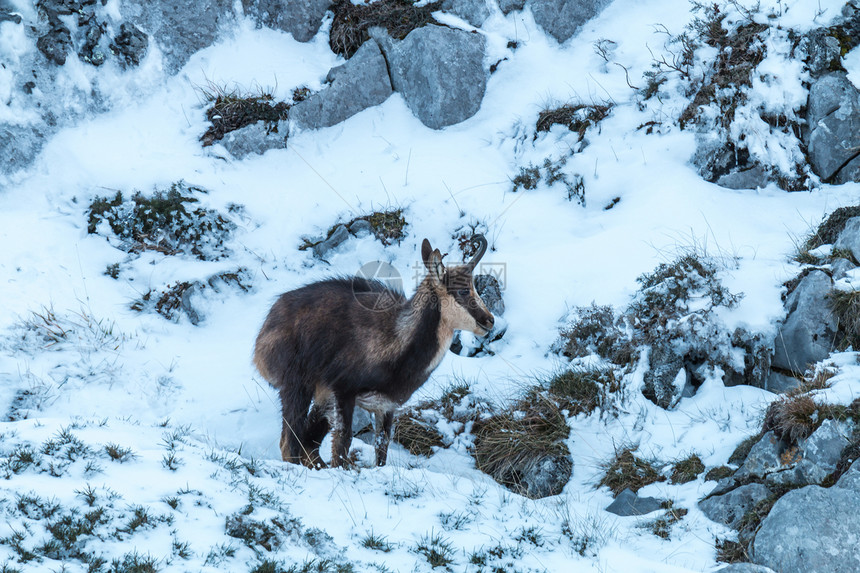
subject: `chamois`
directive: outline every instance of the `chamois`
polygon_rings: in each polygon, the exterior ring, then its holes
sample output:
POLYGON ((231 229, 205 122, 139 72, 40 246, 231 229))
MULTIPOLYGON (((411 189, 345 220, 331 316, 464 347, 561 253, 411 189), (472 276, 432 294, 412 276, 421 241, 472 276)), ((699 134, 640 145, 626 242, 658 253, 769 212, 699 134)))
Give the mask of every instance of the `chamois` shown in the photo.
POLYGON ((346 466, 352 435, 352 419, 355 403, 374 414, 376 466, 385 466, 395 412, 427 379, 443 358, 451 343, 455 330, 468 330, 482 337, 493 328, 494 319, 474 290, 472 273, 487 249, 487 240, 480 234, 471 239, 478 248, 471 260, 464 265, 445 268, 440 251, 424 239, 421 252, 427 273, 411 299, 377 281, 359 278, 323 280, 282 294, 272 307, 256 340, 254 362, 259 372, 279 393, 282 409, 281 453, 284 460, 312 467, 325 467, 319 455, 320 445, 328 431, 332 430, 332 466, 346 466))

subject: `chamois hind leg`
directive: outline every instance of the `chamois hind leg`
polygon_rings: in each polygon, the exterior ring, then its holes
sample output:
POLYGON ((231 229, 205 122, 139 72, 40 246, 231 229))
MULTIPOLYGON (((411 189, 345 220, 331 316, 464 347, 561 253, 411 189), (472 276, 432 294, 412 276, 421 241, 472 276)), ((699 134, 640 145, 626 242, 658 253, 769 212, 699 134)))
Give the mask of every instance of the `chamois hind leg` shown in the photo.
POLYGON ((304 463, 310 467, 321 468, 327 467, 320 455, 319 449, 323 440, 329 429, 329 421, 326 416, 326 404, 321 405, 315 403, 309 412, 304 435, 302 441, 308 449, 304 463))
POLYGON ((383 413, 379 412, 374 413, 376 466, 380 467, 385 465, 387 461, 387 454, 393 425, 394 411, 388 411, 383 413))
POLYGON ((352 420, 355 404, 355 396, 335 396, 332 406, 330 422, 332 427, 332 456, 331 465, 334 467, 344 467, 348 465, 348 455, 352 437, 352 420))
POLYGON ((291 385, 286 383, 281 386, 279 391, 282 407, 282 429, 280 441, 280 448, 283 460, 289 462, 298 464, 302 463, 306 449, 303 443, 308 412, 311 400, 311 395, 297 384, 291 385))

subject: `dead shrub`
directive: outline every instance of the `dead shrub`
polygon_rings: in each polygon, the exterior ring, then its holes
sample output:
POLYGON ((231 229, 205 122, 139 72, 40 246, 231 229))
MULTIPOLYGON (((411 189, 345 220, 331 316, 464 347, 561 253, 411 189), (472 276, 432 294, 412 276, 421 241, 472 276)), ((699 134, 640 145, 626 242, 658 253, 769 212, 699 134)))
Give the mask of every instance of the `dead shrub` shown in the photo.
POLYGON ((540 112, 536 125, 536 133, 549 131, 555 124, 566 126, 569 130, 578 134, 578 141, 582 141, 588 128, 595 125, 607 117, 612 107, 612 103, 590 105, 579 103, 566 105, 553 109, 546 109, 540 112))

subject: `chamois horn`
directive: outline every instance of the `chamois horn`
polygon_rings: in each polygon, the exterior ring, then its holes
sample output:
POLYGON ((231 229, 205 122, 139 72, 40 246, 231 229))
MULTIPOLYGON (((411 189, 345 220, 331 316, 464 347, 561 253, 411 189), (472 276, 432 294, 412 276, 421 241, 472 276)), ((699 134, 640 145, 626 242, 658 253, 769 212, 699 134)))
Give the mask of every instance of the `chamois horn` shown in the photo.
POLYGON ((477 244, 477 250, 471 260, 466 265, 470 270, 474 270, 477 264, 483 257, 488 247, 488 243, 485 237, 481 234, 475 234, 470 240, 471 245, 477 244))

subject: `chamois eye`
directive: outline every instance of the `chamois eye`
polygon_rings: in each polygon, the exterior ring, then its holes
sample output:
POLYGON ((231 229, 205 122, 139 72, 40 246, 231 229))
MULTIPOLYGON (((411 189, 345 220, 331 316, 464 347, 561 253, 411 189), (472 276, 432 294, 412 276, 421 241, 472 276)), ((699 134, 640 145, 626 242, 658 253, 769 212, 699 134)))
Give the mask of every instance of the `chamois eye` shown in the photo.
POLYGON ((470 292, 469 289, 458 289, 456 292, 457 296, 465 298, 466 296, 467 298, 470 292))

